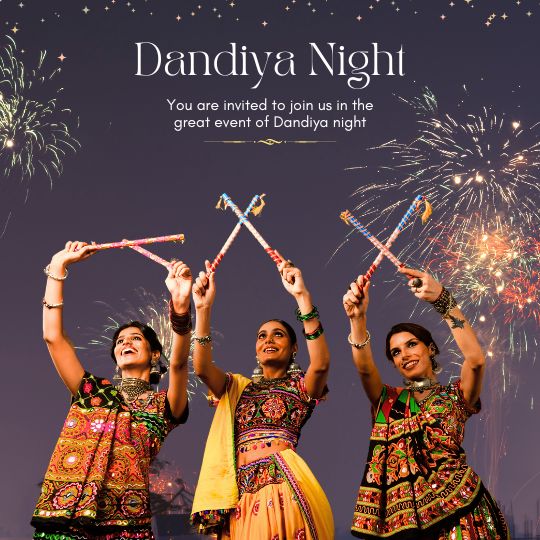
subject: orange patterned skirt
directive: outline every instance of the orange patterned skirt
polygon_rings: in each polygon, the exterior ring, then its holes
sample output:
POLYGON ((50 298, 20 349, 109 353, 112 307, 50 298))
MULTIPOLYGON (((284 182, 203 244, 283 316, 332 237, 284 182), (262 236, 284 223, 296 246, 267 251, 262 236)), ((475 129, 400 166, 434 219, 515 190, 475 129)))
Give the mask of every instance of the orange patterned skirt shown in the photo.
POLYGON ((333 517, 329 503, 321 487, 304 461, 293 450, 284 450, 238 468, 237 476, 240 498, 235 511, 230 515, 230 535, 232 540, 332 540, 334 536, 333 517))

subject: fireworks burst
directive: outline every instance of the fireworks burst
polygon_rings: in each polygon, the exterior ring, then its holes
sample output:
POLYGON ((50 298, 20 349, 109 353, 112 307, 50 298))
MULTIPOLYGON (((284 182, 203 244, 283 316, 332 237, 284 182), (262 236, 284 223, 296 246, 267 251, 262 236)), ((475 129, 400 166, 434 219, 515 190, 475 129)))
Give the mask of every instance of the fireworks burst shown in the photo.
MULTIPOLYGON (((164 296, 159 298, 142 288, 138 288, 135 293, 137 300, 137 306, 127 301, 123 309, 118 311, 107 304, 100 302, 111 313, 103 327, 98 338, 90 339, 88 343, 90 348, 98 348, 108 355, 111 347, 112 337, 117 328, 128 321, 138 320, 152 327, 156 333, 163 347, 163 351, 160 361, 168 368, 168 361, 172 348, 173 333, 169 319, 169 310, 168 301, 164 296)), ((193 338, 190 345, 189 366, 188 396, 192 398, 198 386, 198 379, 194 373, 192 365, 192 355, 194 344, 193 338)))
POLYGON ((36 67, 28 71, 17 55, 16 41, 7 36, 8 43, 0 53, 0 163, 5 177, 14 176, 27 181, 38 171, 44 172, 52 183, 53 175, 60 176, 63 169, 62 161, 68 152, 75 152, 80 147, 79 143, 71 134, 67 121, 71 110, 58 107, 58 96, 63 89, 53 88, 54 77, 61 71, 57 69, 48 75, 43 74, 46 51, 41 51, 36 67))
POLYGON ((479 213, 468 217, 454 220, 455 230, 450 233, 445 226, 443 234, 430 238, 435 256, 428 264, 437 270, 442 282, 451 283, 460 291, 467 300, 478 308, 485 308, 492 314, 503 313, 504 322, 509 323, 518 319, 533 319, 540 324, 540 303, 536 288, 538 284, 538 273, 535 269, 540 261, 537 239, 522 234, 519 225, 512 220, 506 220, 498 216, 490 220, 484 219, 479 213))
MULTIPOLYGON (((540 172, 540 128, 538 123, 527 127, 517 120, 508 120, 505 114, 498 114, 490 107, 484 106, 479 114, 468 114, 458 118, 456 114, 440 113, 435 95, 426 87, 421 96, 410 99, 399 98, 416 112, 415 128, 416 134, 410 141, 391 140, 371 149, 389 153, 388 165, 379 167, 377 173, 393 176, 387 183, 373 183, 359 188, 355 194, 363 197, 358 207, 363 210, 386 191, 407 192, 407 197, 422 193, 436 206, 439 218, 448 223, 457 215, 465 216, 474 210, 491 214, 495 212, 505 212, 514 208, 519 210, 521 223, 531 227, 538 219, 537 203, 540 193, 540 186, 536 180, 540 172)), ((381 212, 379 208, 371 211, 372 215, 381 212)), ((393 208, 387 208, 386 216, 393 208)))

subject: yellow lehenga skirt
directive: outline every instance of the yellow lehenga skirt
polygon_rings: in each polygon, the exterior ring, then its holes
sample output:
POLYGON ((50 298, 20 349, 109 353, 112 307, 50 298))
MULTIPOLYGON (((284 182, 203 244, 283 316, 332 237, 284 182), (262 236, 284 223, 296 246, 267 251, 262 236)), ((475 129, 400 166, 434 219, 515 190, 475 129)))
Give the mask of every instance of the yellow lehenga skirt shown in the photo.
POLYGON ((321 487, 305 462, 293 450, 287 449, 238 468, 237 477, 240 498, 235 510, 229 515, 230 536, 232 540, 332 540, 334 536, 334 524, 330 505, 321 487))

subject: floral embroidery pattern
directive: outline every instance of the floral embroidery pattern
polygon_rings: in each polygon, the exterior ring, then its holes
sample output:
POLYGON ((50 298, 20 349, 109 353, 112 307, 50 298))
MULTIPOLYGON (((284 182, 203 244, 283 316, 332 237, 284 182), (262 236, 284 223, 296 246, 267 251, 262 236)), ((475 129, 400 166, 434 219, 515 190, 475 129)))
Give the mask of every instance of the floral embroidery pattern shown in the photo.
POLYGON ((51 520, 58 524, 64 521, 75 524, 81 519, 93 525, 143 527, 140 538, 147 538, 151 517, 148 489, 148 474, 150 461, 158 452, 165 437, 175 425, 166 414, 166 392, 156 392, 144 411, 132 412, 109 381, 85 373, 78 392, 73 401, 49 465, 32 522, 37 529, 46 522, 48 528, 51 520))
POLYGON ((468 506, 473 507, 483 490, 480 480, 474 471, 467 465, 464 451, 461 447, 465 422, 474 411, 464 401, 458 382, 443 387, 419 408, 408 390, 384 386, 372 432, 366 468, 358 496, 351 530, 354 535, 387 538, 399 538, 400 534, 411 536, 417 530, 425 530, 468 506))
POLYGON ((273 397, 266 400, 263 404, 261 408, 263 412, 266 417, 272 418, 272 420, 278 420, 286 413, 286 408, 283 402, 279 397, 273 397))

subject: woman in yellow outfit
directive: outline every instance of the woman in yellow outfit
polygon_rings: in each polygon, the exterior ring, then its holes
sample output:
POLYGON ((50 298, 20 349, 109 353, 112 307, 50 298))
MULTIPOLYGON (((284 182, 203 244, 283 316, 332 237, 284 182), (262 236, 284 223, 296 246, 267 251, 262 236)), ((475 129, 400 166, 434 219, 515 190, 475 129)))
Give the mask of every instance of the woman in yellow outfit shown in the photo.
POLYGON ((327 392, 326 384, 329 367, 329 353, 321 325, 300 271, 289 262, 282 262, 278 267, 284 287, 298 302, 297 319, 303 323, 310 363, 305 375, 294 362, 297 347, 295 331, 284 321, 275 319, 263 323, 258 330, 256 340, 257 367, 252 380, 237 374, 226 373, 213 363, 210 332, 210 315, 215 296, 214 273, 207 277, 202 271, 193 286, 193 296, 196 312, 195 347, 193 357, 195 371, 216 398, 217 408, 207 442, 193 506, 192 519, 201 531, 217 533, 220 539, 249 540, 332 540, 334 536, 333 518, 328 501, 322 489, 306 464, 295 452, 301 430, 317 403, 327 392))

